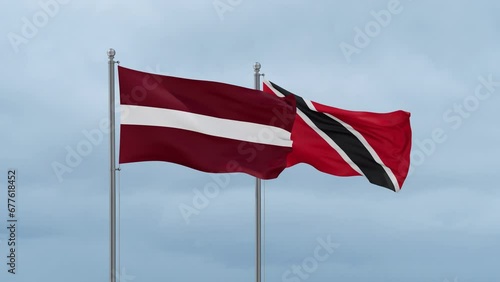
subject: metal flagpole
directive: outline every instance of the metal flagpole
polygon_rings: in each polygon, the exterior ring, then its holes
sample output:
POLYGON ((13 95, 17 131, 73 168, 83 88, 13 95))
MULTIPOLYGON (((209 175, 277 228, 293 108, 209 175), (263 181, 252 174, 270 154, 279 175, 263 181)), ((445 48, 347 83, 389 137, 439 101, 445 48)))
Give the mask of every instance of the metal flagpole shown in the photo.
POLYGON ((110 282, 116 282, 116 176, 115 135, 115 64, 114 57, 116 53, 114 49, 109 49, 107 53, 109 61, 109 72, 110 116, 110 188, 110 282))
MULTIPOLYGON (((256 178, 256 235, 256 282, 261 282, 262 271, 261 270, 261 229, 261 179, 256 178)), ((260 90, 260 79, 261 73, 260 75, 261 64, 257 62, 254 65, 254 78, 255 86, 254 84, 256 90, 260 90)))

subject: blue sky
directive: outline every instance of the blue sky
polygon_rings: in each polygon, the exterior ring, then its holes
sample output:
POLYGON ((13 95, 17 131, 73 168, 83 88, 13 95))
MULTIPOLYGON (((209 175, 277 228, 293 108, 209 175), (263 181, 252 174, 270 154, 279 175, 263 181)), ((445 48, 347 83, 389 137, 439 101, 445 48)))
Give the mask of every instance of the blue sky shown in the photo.
MULTIPOLYGON (((169 75, 225 82, 252 88, 253 62, 260 61, 267 78, 308 99, 345 109, 384 112, 400 109, 410 111, 413 131, 412 172, 399 194, 370 184, 361 177, 341 178, 323 174, 304 164, 285 170, 279 179, 265 182, 265 281, 420 282, 468 281, 481 282, 499 281, 500 194, 496 180, 500 166, 498 111, 500 103, 499 1, 373 0, 334 1, 192 0, 188 1, 42 0, 38 1, 4 1, 0 25, 2 61, 0 91, 0 165, 2 188, 0 195, 0 281, 17 282, 42 281, 108 281, 108 146, 106 133, 70 171, 58 178, 52 164, 64 163, 69 150, 76 150, 108 115, 107 68, 107 49, 113 47, 122 66, 169 75), (8 168, 18 168, 17 216, 19 220, 16 276, 7 272, 6 173, 8 168), (324 250, 322 262, 315 258, 315 251, 325 240, 336 244, 331 253, 324 250), (293 265, 302 267, 302 276, 293 272, 293 265)), ((168 163, 124 164, 120 175, 121 231, 121 281, 254 281, 254 178, 239 174, 213 176, 168 163), (193 204, 196 193, 211 183, 221 183, 220 192, 186 221, 178 207, 193 204)))

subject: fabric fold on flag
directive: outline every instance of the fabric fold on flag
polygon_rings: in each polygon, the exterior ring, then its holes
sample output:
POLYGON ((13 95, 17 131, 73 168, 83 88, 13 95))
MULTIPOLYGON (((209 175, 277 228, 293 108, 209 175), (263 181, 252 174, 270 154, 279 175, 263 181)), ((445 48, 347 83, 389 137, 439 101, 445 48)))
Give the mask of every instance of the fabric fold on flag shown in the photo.
POLYGON ((292 132, 293 150, 289 155, 287 161, 287 168, 299 163, 306 163, 325 173, 340 176, 350 176, 363 175, 372 183, 399 192, 407 176, 410 164, 411 137, 410 112, 398 111, 387 113, 379 113, 350 111, 323 105, 300 97, 271 82, 265 80, 263 91, 280 97, 294 97, 296 101, 297 115, 292 132))
POLYGON ((286 168, 287 156, 292 150, 291 132, 295 118, 295 100, 291 97, 275 97, 258 90, 222 83, 166 76, 138 71, 118 66, 120 93, 120 153, 119 160, 120 164, 147 161, 158 161, 171 162, 204 172, 219 173, 242 172, 263 179, 274 179, 286 168))

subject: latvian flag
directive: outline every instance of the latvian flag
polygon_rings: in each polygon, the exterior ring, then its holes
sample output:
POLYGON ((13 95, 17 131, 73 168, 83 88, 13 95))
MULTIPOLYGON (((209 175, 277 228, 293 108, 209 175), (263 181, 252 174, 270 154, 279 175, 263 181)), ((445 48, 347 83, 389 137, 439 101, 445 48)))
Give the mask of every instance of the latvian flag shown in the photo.
POLYGON ((287 163, 288 168, 298 163, 306 163, 311 165, 322 172, 338 176, 349 176, 364 175, 371 183, 385 187, 397 192, 401 189, 409 170, 411 142, 410 112, 398 111, 387 113, 377 113, 349 111, 327 106, 307 100, 295 95, 271 82, 264 81, 264 91, 280 97, 295 97, 297 109, 297 116, 292 130, 293 150, 288 156, 287 163))
POLYGON ((292 147, 291 132, 295 116, 295 102, 293 98, 281 98, 259 91, 227 84, 157 75, 119 67, 120 105, 121 118, 120 137, 120 150, 119 163, 126 163, 148 161, 162 161, 175 163, 201 171, 215 173, 242 172, 264 179, 276 178, 286 166, 286 158, 292 147))

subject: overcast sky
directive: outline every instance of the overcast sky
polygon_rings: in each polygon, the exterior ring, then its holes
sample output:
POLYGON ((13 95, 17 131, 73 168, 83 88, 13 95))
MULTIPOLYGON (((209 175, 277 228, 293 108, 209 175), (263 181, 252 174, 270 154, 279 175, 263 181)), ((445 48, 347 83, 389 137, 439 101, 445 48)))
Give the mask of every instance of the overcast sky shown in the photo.
MULTIPOLYGON (((4 1, 0 23, 1 82, 0 95, 0 281, 13 282, 50 281, 55 282, 108 281, 109 254, 109 152, 108 135, 99 128, 108 115, 107 48, 116 48, 116 59, 125 67, 175 76, 211 80, 253 87, 253 62, 260 61, 266 78, 307 99, 349 110, 385 112, 401 109, 410 112, 413 132, 412 171, 399 194, 373 185, 361 177, 342 178, 323 174, 304 164, 285 170, 278 179, 265 182, 265 281, 420 282, 499 282, 500 192, 496 183, 500 168, 500 130, 498 112, 500 105, 500 2, 492 0, 469 1, 395 0, 308 1, 218 0, 159 1, 75 0, 4 1), (18 169, 16 275, 7 272, 7 169, 18 169), (83 144, 92 144, 84 157, 66 159, 83 144), (331 242, 330 249, 324 249, 325 242, 331 242)), ((139 281, 254 281, 254 212, 254 178, 241 174, 211 175, 168 163, 154 162, 122 165, 120 174, 121 232, 120 248, 121 282, 139 281), (221 193, 204 203, 196 194, 215 182, 221 193), (184 217, 179 208, 189 206, 197 212, 184 217)))

